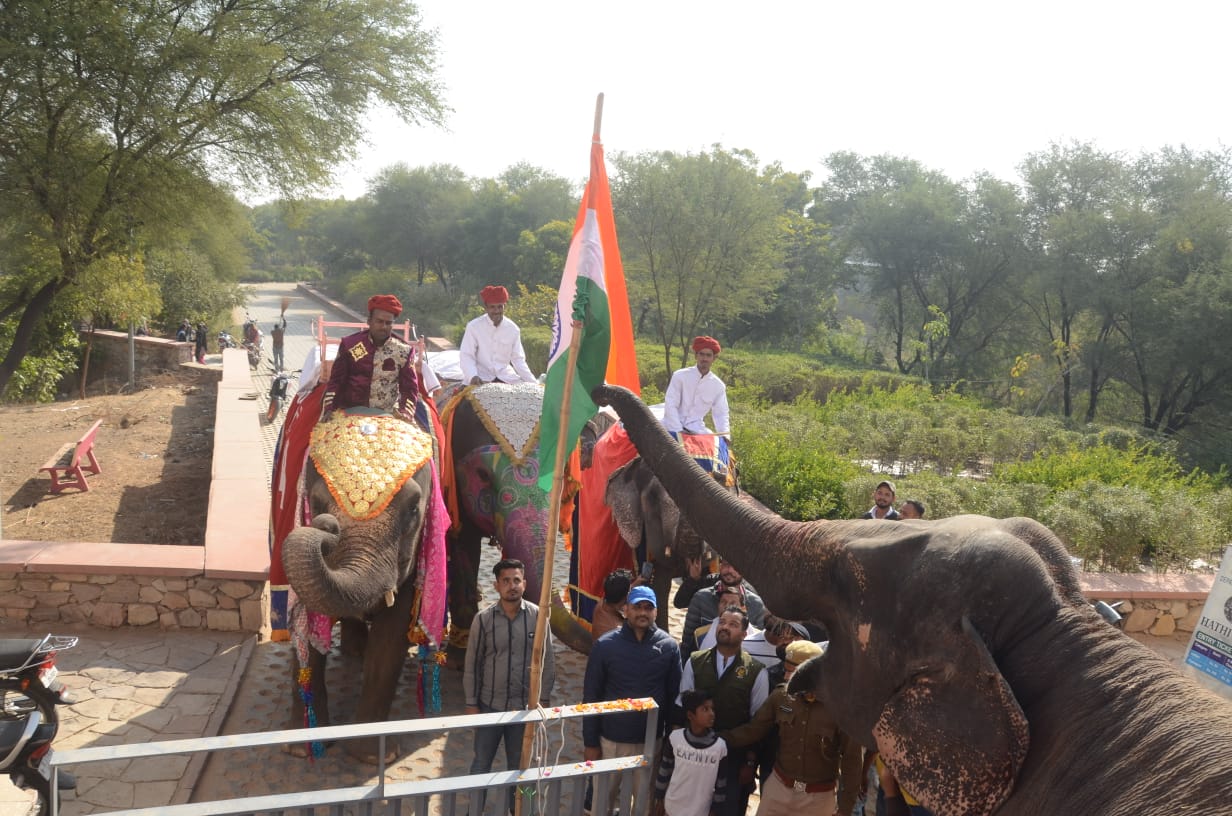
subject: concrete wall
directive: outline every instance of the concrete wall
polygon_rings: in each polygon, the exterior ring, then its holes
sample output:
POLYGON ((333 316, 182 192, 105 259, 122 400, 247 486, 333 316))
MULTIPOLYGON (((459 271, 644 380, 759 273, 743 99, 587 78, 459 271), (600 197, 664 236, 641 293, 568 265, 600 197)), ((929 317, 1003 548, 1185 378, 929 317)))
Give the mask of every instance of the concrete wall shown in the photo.
MULTIPOLYGON (((222 380, 218 389, 212 476, 204 546, 0 540, 0 614, 12 621, 45 623, 86 623, 99 627, 156 626, 166 629, 199 629, 268 632, 268 497, 260 439, 259 418, 252 401, 239 398, 253 389, 245 352, 241 348, 224 351, 222 380)), ((147 343, 190 347, 173 341, 147 339, 147 343)))
MULTIPOLYGON (((103 378, 124 382, 128 380, 129 342, 127 333, 114 331, 94 330, 88 376, 90 383, 103 378)), ((168 339, 145 336, 134 338, 136 369, 139 376, 176 369, 182 363, 190 362, 193 358, 193 344, 168 339)), ((79 336, 83 344, 91 340, 91 332, 81 332, 79 336)))

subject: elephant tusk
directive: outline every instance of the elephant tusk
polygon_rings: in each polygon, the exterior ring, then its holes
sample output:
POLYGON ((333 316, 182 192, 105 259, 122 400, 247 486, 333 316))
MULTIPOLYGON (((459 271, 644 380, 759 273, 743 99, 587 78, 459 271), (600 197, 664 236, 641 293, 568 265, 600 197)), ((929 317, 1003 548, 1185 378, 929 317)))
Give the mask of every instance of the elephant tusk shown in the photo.
POLYGON ((386 590, 384 594, 384 599, 387 607, 392 607, 394 604, 395 594, 395 590, 386 590))

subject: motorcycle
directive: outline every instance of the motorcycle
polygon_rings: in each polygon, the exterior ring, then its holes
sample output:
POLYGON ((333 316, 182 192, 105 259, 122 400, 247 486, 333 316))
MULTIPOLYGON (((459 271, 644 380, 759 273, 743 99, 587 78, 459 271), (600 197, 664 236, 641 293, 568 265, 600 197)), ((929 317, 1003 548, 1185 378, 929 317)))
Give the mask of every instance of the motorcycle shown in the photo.
MULTIPOLYGON (((42 816, 50 812, 52 797, 50 760, 53 754, 52 745, 60 723, 55 707, 74 703, 72 696, 59 680, 56 659, 57 653, 77 646, 78 637, 48 635, 41 639, 0 639, 0 772, 8 775, 15 786, 23 790, 35 790, 37 794, 37 813, 42 816)), ((70 790, 76 787, 75 777, 62 770, 57 776, 58 790, 70 790)))
POLYGON ((233 348, 238 348, 239 346, 227 330, 223 330, 218 333, 217 340, 218 347, 220 354, 224 349, 233 348))
POLYGON ((269 403, 266 414, 266 422, 271 422, 277 417, 286 398, 289 382, 292 376, 296 375, 300 371, 288 372, 275 370, 271 383, 269 395, 269 403))
POLYGON ((259 366, 263 352, 262 333, 254 319, 248 317, 243 327, 244 339, 243 346, 247 352, 250 368, 255 369, 259 366))

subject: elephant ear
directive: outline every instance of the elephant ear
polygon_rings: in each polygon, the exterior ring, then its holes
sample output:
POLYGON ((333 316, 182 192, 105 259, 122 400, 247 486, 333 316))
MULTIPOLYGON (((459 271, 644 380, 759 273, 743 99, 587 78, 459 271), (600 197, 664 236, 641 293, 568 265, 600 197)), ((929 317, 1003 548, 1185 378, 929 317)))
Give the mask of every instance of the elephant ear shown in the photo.
POLYGON ((642 540, 643 526, 640 491, 636 481, 636 472, 641 466, 640 458, 636 458, 616 469, 609 477, 605 493, 605 503, 610 507, 614 521, 623 540, 632 548, 638 547, 642 540))
POLYGON ((964 616, 961 633, 955 633, 957 645, 944 663, 932 663, 917 668, 910 681, 888 701, 873 731, 880 754, 901 785, 933 812, 947 816, 980 816, 993 813, 1009 796, 1029 749, 1029 726, 1025 715, 978 633, 964 616))

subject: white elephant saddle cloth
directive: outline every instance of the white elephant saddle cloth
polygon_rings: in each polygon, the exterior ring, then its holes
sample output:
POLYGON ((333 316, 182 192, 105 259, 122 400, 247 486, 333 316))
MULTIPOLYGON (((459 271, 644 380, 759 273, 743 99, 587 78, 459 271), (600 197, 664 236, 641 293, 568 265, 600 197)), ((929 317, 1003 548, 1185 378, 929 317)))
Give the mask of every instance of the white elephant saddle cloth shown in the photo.
POLYGON ((370 519, 382 512, 401 488, 433 455, 433 438, 415 425, 390 415, 358 409, 334 412, 328 420, 316 424, 311 433, 309 455, 340 509, 356 520, 370 519))
POLYGON ((534 452, 538 444, 540 414, 542 410, 543 388, 538 383, 489 383, 469 388, 463 392, 463 397, 469 400, 485 428, 508 457, 516 464, 521 464, 534 452))

